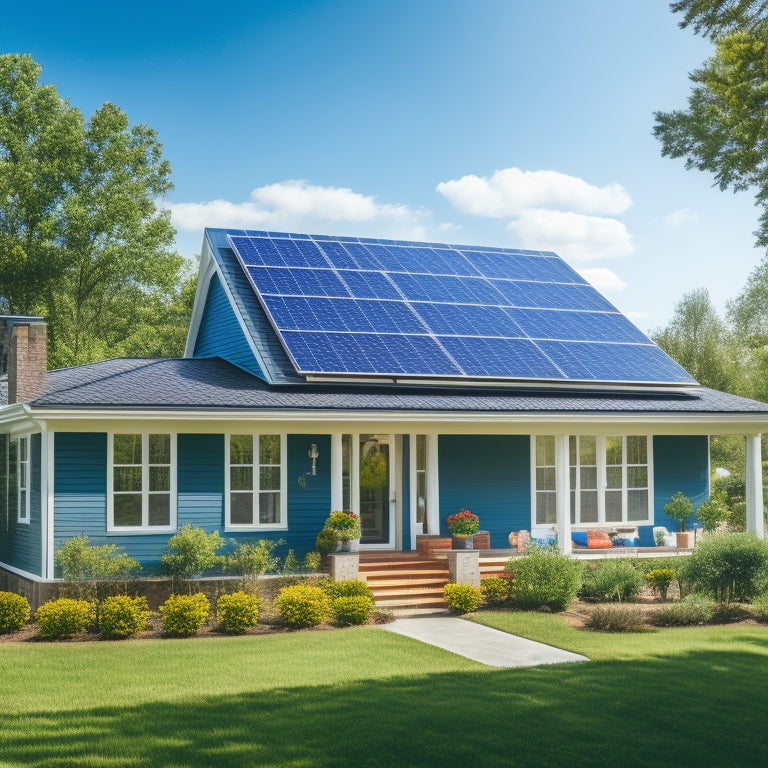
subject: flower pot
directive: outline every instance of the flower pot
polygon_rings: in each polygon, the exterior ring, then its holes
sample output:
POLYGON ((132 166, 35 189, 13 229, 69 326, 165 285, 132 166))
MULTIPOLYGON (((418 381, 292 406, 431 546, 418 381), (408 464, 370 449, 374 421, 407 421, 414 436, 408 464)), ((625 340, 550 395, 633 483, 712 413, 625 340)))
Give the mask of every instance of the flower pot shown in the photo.
POLYGON ((473 536, 466 534, 452 534, 452 549, 458 550, 459 549, 473 549, 473 536))
POLYGON ((684 549, 688 549, 692 548, 692 532, 676 532, 676 542, 677 548, 684 549))

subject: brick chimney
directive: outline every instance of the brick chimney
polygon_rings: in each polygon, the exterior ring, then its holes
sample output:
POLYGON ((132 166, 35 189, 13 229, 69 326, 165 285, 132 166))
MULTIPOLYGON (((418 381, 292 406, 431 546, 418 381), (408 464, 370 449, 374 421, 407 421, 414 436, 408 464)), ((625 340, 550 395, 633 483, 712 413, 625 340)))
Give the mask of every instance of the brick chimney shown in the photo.
POLYGON ((45 392, 47 380, 46 322, 41 317, 0 316, 0 373, 7 373, 8 404, 31 401, 45 392))

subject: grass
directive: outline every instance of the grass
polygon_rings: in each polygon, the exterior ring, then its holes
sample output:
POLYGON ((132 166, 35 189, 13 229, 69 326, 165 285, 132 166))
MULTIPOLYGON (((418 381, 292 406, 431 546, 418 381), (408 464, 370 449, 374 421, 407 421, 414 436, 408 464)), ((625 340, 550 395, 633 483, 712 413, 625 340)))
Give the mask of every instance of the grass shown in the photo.
POLYGON ((56 644, 21 643, 0 645, 0 766, 100 767, 199 766, 360 767, 371 766, 568 766, 754 765, 768 759, 768 735, 761 725, 768 716, 768 627, 725 626, 657 631, 621 636, 581 632, 564 626, 556 615, 483 613, 475 620, 588 655, 592 663, 513 670, 492 669, 370 626, 334 632, 309 632, 236 638, 56 644))

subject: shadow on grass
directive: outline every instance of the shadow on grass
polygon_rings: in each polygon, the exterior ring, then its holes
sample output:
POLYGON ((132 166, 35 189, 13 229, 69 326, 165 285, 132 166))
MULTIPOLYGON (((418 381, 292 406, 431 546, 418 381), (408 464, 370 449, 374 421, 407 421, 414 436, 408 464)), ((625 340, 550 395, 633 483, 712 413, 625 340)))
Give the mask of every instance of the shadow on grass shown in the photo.
POLYGON ((251 694, 191 698, 183 701, 13 715, 0 722, 0 765, 93 768, 108 766, 281 766, 354 768, 388 766, 671 766, 754 766, 768 760, 768 735, 762 725, 768 716, 768 668, 762 655, 737 650, 731 653, 705 652, 639 662, 602 662, 521 670, 495 670, 339 683, 335 686, 279 689, 251 694))

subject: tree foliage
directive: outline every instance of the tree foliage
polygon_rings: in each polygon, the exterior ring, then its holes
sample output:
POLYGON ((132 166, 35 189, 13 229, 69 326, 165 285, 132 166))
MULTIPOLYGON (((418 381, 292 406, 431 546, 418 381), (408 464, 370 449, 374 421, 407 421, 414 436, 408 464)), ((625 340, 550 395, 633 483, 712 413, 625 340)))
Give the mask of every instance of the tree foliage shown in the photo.
POLYGON ((742 0, 684 0, 673 4, 673 10, 683 13, 682 26, 692 25, 695 31, 714 40, 715 54, 689 75, 692 85, 687 109, 655 113, 654 135, 661 141, 663 156, 685 159, 686 167, 711 172, 721 190, 754 190, 756 204, 763 210, 756 233, 757 245, 768 247, 768 25, 766 19, 768 3, 742 0))
POLYGON ((184 262, 173 249, 174 232, 168 212, 158 207, 158 201, 172 188, 169 163, 163 159, 156 132, 143 124, 131 126, 125 113, 108 101, 88 120, 57 93, 55 86, 39 84, 42 68, 29 55, 9 54, 0 57, 0 310, 15 314, 40 314, 48 320, 50 364, 69 365, 119 355, 164 353, 181 354, 193 280, 183 273, 184 262))

